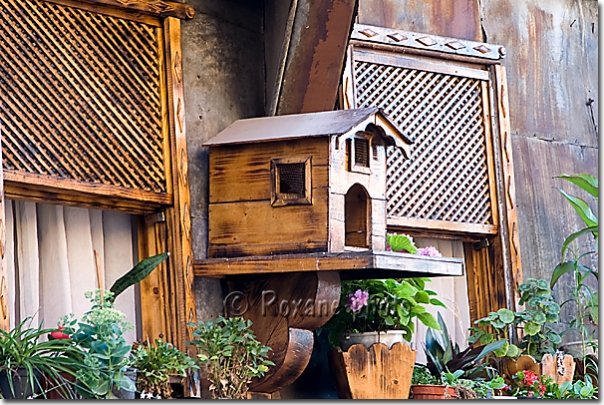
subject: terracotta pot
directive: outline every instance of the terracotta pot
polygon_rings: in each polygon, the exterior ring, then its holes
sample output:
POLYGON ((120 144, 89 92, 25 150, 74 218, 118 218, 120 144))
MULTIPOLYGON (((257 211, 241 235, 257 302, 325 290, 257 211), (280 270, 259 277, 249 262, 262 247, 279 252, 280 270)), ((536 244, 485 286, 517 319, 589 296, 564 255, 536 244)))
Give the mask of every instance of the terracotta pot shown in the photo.
POLYGON ((412 398, 415 399, 456 399, 457 395, 454 388, 449 386, 441 385, 414 384, 411 387, 412 398))

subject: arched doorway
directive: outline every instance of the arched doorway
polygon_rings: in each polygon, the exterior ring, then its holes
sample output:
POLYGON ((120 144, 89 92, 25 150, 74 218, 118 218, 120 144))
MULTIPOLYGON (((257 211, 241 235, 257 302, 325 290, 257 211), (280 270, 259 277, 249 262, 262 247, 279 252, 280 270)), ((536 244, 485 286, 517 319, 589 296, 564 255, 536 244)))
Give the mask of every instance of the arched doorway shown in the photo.
POLYGON ((350 246, 364 248, 370 248, 371 244, 369 218, 370 218, 371 202, 368 194, 365 188, 358 184, 354 184, 348 191, 345 197, 345 245, 350 246))

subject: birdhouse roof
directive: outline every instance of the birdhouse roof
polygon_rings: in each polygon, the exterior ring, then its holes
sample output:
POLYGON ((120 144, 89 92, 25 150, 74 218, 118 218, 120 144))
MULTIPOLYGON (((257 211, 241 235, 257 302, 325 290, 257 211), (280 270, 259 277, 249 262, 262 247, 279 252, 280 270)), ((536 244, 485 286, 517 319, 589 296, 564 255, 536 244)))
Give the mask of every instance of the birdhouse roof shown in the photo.
POLYGON ((253 143, 325 136, 342 135, 352 130, 356 127, 371 124, 375 125, 382 129, 379 133, 389 145, 395 145, 407 150, 412 142, 382 110, 376 107, 368 108, 288 115, 245 119, 237 120, 216 136, 203 144, 205 146, 210 146, 253 143))

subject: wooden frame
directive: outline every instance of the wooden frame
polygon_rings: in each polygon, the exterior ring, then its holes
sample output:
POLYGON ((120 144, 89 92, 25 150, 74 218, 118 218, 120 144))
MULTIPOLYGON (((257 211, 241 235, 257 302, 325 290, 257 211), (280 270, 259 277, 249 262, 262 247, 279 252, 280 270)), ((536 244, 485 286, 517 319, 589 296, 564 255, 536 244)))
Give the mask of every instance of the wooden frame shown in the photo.
POLYGON ((348 168, 349 171, 359 173, 367 174, 371 174, 372 150, 372 140, 373 136, 364 132, 358 132, 347 140, 348 168), (357 144, 359 140, 363 140, 367 142, 367 148, 366 153, 367 165, 358 164, 357 159, 357 144))
POLYGON ((514 196, 514 186, 511 142, 504 68, 500 64, 506 49, 498 46, 378 27, 355 24, 351 37, 341 88, 340 100, 345 108, 359 108, 362 104, 358 101, 354 70, 364 62, 469 78, 480 80, 480 92, 482 96, 482 119, 484 123, 489 189, 492 223, 486 224, 459 223, 409 217, 388 216, 387 222, 389 231, 416 232, 424 237, 456 238, 464 241, 470 298, 473 320, 488 315, 488 312, 502 307, 515 308, 516 303, 515 290, 522 280, 517 218, 514 196))
POLYGON ((271 206, 276 207, 299 205, 312 205, 312 156, 304 157, 274 158, 270 160, 271 192, 271 206), (282 171, 281 166, 285 165, 303 165, 304 182, 303 183, 303 197, 292 197, 291 193, 283 193, 281 189, 281 182, 282 171))

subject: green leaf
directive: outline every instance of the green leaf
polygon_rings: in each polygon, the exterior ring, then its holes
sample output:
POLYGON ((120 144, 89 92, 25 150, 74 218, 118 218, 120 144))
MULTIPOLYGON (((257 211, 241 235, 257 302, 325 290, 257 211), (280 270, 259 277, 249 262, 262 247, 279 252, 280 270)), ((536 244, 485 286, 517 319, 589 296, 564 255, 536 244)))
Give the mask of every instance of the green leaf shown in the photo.
POLYGON ((110 289, 110 291, 114 293, 113 300, 125 290, 129 287, 141 281, 146 277, 160 264, 170 256, 169 252, 165 252, 160 254, 144 259, 128 272, 114 283, 110 289))
POLYGON ((554 331, 550 331, 545 334, 548 340, 554 344, 560 344, 562 341, 562 339, 560 335, 554 331))
POLYGON ((556 266, 552 275, 552 277, 550 283, 550 287, 553 288, 556 283, 561 276, 567 273, 574 271, 576 262, 574 261, 567 261, 556 266))
POLYGON ((495 336, 491 333, 484 333, 480 338, 479 340, 481 344, 487 344, 492 342, 494 337, 495 336))
POLYGON ((408 299, 413 297, 417 294, 418 290, 416 287, 412 286, 409 282, 405 281, 403 281, 400 285, 396 287, 395 292, 400 298, 404 299, 408 299))
POLYGON ((505 308, 502 308, 497 311, 500 320, 505 323, 508 324, 512 323, 514 320, 514 312, 510 310, 505 308))
POLYGON ((560 178, 568 181, 578 186, 587 192, 595 198, 598 199, 598 179, 592 175, 585 173, 570 175, 566 174, 562 174, 555 177, 560 178))
POLYGON ((536 323, 528 321, 524 326, 524 331, 525 331, 527 335, 532 336, 536 335, 540 330, 540 325, 536 323))
POLYGON ((539 312, 535 312, 532 316, 532 322, 536 323, 541 325, 542 324, 546 322, 546 315, 543 313, 539 312))
POLYGON ((437 306, 444 307, 442 308, 447 308, 447 307, 443 302, 436 298, 431 298, 430 300, 430 304, 437 306))
MULTIPOLYGON (((563 243, 561 252, 563 260, 565 260, 570 244, 575 240, 581 236, 587 233, 592 233, 596 239, 599 231, 598 226, 590 226, 592 227, 587 227, 580 230, 568 236, 563 243)), ((597 250, 597 243, 596 247, 597 250)), ((596 241, 597 242, 597 238, 596 241)))
POLYGON ((419 303, 429 304, 430 302, 430 298, 429 294, 425 291, 418 291, 417 295, 415 297, 416 301, 419 303))
POLYGON ((423 312, 425 313, 418 314, 417 316, 420 321, 426 326, 432 328, 436 330, 441 330, 439 325, 435 318, 434 319, 433 315, 427 312, 423 312))
POLYGON ((392 251, 396 252, 403 251, 413 254, 417 254, 417 248, 413 242, 406 235, 402 235, 388 234, 387 237, 387 243, 391 246, 392 251))
POLYGON ((515 357, 519 356, 520 352, 520 350, 516 345, 512 344, 511 343, 508 347, 508 349, 506 355, 509 357, 515 357))
MULTIPOLYGON (((571 205, 583 220, 588 227, 593 227, 598 225, 598 220, 591 210, 587 203, 583 200, 567 193, 563 190, 559 189, 557 190, 569 201, 571 205)), ((593 236, 597 237, 597 233, 593 236)))

